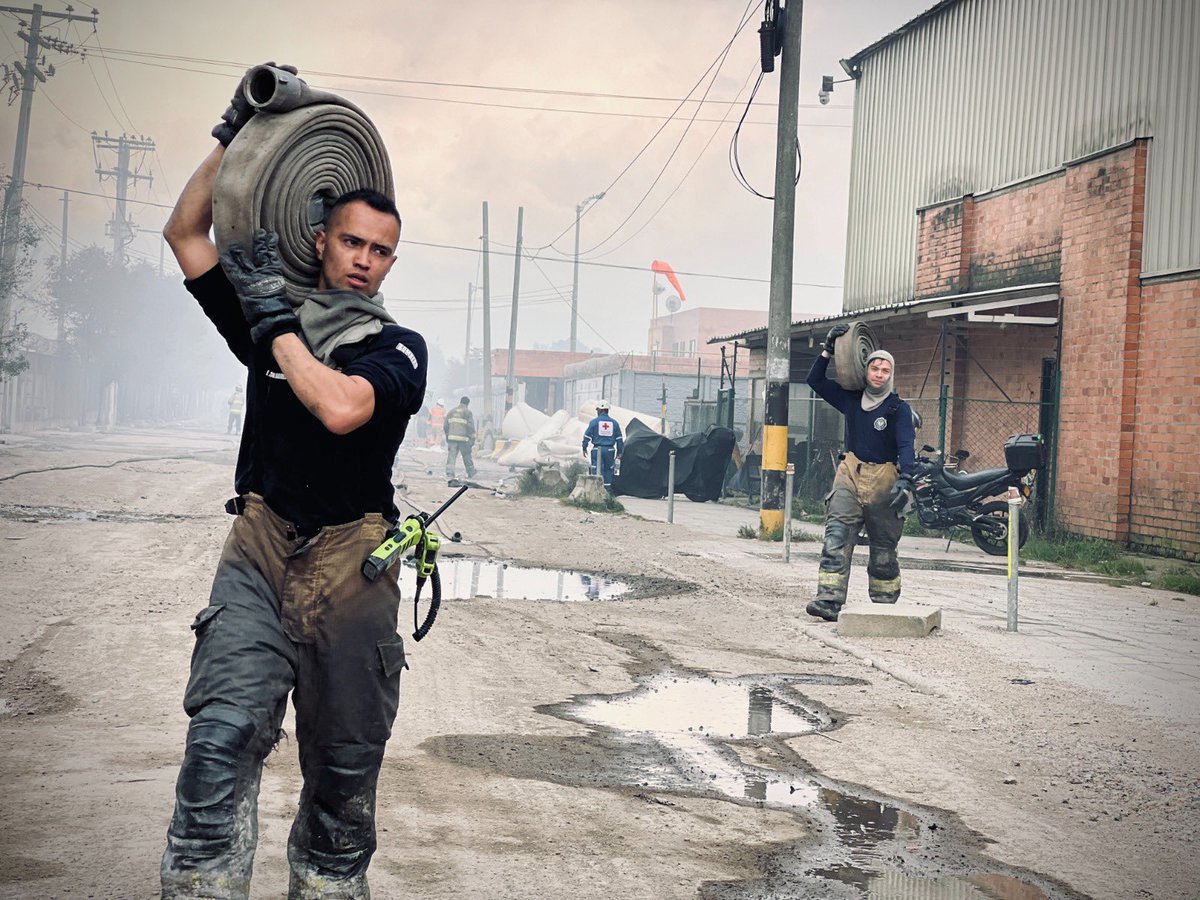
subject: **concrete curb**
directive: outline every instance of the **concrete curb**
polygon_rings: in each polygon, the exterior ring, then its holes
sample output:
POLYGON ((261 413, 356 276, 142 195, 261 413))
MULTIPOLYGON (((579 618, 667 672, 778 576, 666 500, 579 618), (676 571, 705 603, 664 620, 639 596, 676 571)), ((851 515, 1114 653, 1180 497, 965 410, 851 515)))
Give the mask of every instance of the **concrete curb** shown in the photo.
POLYGON ((799 625, 799 631, 806 637, 828 647, 845 653, 913 688, 925 694, 941 698, 949 697, 949 692, 939 684, 914 673, 902 667, 881 662, 863 650, 823 632, 820 626, 799 625))

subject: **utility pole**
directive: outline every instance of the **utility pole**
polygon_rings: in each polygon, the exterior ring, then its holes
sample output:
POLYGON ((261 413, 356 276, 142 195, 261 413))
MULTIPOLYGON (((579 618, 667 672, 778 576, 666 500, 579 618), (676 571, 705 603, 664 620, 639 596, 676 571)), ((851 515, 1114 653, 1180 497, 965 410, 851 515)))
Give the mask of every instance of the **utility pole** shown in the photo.
POLYGON ((523 207, 519 207, 518 212, 516 244, 514 254, 514 276, 507 364, 506 383, 506 413, 515 403, 515 362, 521 256, 522 252, 523 207))
POLYGON ((774 5, 776 28, 782 28, 782 52, 777 121, 777 147, 774 196, 771 275, 766 370, 766 393, 762 463, 760 525, 762 532, 779 532, 784 526, 784 503, 791 504, 791 498, 786 496, 785 479, 788 439, 788 408, 790 377, 790 345, 795 207, 795 163, 798 117, 802 0, 787 0, 783 16, 779 16, 779 2, 774 5))
POLYGON ((467 387, 469 388, 471 384, 470 374, 471 374, 470 356, 471 352, 471 341, 472 307, 473 295, 475 287, 472 283, 468 283, 466 330, 464 360, 464 375, 467 387))
POLYGON ((600 200, 605 196, 605 192, 601 192, 580 202, 576 207, 574 260, 571 308, 570 341, 569 348, 571 353, 575 353, 577 349, 578 292, 579 272, 580 232, 580 220, 583 211, 590 202, 600 200))
MULTIPOLYGON (((13 163, 4 199, 2 236, 0 240, 0 267, 6 270, 13 266, 20 243, 20 218, 33 96, 38 81, 44 83, 56 73, 52 64, 43 72, 39 67, 39 56, 44 63, 43 50, 51 50, 62 54, 85 53, 72 44, 42 34, 43 24, 62 22, 88 22, 94 25, 98 22, 98 13, 94 8, 90 16, 74 15, 69 6, 66 12, 46 12, 39 3, 30 8, 0 6, 0 12, 30 17, 28 22, 19 20, 24 29, 17 33, 26 46, 24 62, 14 62, 11 69, 4 67, 4 83, 11 83, 21 91, 21 97, 13 163)), ((0 334, 4 333, 8 321, 11 297, 4 293, 0 298, 0 334)))
MULTIPOLYGON (((61 234, 60 263, 60 278, 65 274, 68 252, 69 200, 69 192, 64 190, 61 202, 63 203, 61 234)), ((60 301, 58 305, 57 324, 57 339, 60 353, 62 351, 65 334, 65 312, 60 301)))
POLYGON ((95 171, 102 183, 106 177, 113 177, 116 182, 116 203, 112 220, 109 224, 109 231, 113 241, 113 261, 119 264, 123 264, 125 246, 133 239, 135 227, 126 215, 126 202, 130 180, 135 183, 139 180, 152 181, 152 174, 144 174, 130 169, 131 154, 136 151, 142 153, 155 150, 155 142, 143 136, 136 138, 122 134, 118 139, 105 136, 93 135, 94 150, 99 161, 99 151, 112 150, 116 152, 116 165, 111 169, 104 169, 98 166, 95 171))
POLYGON ((484 384, 484 416, 490 428, 493 424, 492 371, 490 295, 489 241, 488 232, 488 202, 483 200, 482 209, 483 230, 482 235, 483 319, 483 337, 482 341, 483 351, 482 369, 484 384))

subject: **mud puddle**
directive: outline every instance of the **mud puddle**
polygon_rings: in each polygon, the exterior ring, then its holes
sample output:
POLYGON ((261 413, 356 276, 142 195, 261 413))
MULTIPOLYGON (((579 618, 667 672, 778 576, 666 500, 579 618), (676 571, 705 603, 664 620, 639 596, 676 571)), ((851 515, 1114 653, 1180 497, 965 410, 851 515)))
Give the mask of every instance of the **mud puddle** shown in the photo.
MULTIPOLYGON (((498 600, 535 600, 565 602, 580 602, 612 600, 629 594, 632 586, 625 581, 603 574, 530 567, 503 561, 462 557, 440 557, 438 565, 443 600, 493 599, 498 600)), ((411 571, 405 571, 401 588, 406 590, 409 597, 416 578, 411 571)), ((405 561, 406 568, 411 570, 413 565, 411 559, 405 561)))
POLYGON ((807 683, 855 683, 851 680, 817 676, 755 676, 721 679, 696 673, 670 671, 649 677, 632 693, 588 697, 557 709, 556 715, 659 744, 672 762, 631 771, 631 784, 664 792, 716 794, 727 799, 792 810, 814 823, 820 846, 780 854, 771 890, 763 894, 760 885, 724 884, 702 894, 714 897, 818 897, 865 894, 871 898, 918 897, 928 900, 991 898, 998 900, 1045 900, 1072 895, 1059 891, 1046 879, 963 854, 970 846, 947 837, 951 830, 937 822, 937 816, 907 809, 884 798, 857 796, 818 776, 796 771, 784 739, 834 730, 838 715, 798 692, 795 686, 807 683))

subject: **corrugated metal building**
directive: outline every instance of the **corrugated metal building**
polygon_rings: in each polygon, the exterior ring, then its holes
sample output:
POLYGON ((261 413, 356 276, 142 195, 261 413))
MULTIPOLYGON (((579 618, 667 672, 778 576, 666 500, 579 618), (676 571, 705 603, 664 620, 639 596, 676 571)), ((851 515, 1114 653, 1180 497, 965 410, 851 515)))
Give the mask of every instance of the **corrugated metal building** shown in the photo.
POLYGON ((856 83, 844 309, 852 311, 912 298, 916 271, 918 224, 913 211, 965 195, 979 195, 1016 182, 1062 170, 1068 162, 1142 138, 1153 139, 1146 183, 1142 277, 1200 271, 1200 25, 1200 4, 1192 0, 947 0, 842 63, 856 83))
MULTIPOLYGON (((945 0, 842 63, 855 81, 855 117, 843 315, 791 326, 791 380, 798 391, 825 332, 837 319, 868 320, 897 359, 896 385, 926 419, 917 443, 972 450, 974 467, 996 464, 1003 438, 1017 431, 1042 431, 1051 443, 1052 460, 1041 480, 1039 518, 1069 531, 1185 558, 1200 559, 1200 380, 1195 365, 1200 356, 1200 4, 1194 0, 945 0)), ((823 459, 840 436, 792 415, 788 430, 807 459, 823 459)), ((761 378, 766 331, 723 337, 744 339, 751 350, 751 376, 761 378)))

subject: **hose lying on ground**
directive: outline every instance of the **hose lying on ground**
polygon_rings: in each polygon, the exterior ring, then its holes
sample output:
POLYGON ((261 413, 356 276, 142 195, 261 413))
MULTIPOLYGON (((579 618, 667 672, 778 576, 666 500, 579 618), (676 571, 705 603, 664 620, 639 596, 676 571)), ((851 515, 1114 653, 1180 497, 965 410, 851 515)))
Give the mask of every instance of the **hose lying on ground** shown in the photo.
POLYGON ((866 370, 865 361, 880 345, 870 328, 864 323, 856 321, 850 323, 849 331, 837 339, 834 345, 833 361, 835 368, 835 379, 844 389, 855 391, 863 390, 866 384, 866 370))
POLYGON ((255 67, 246 83, 246 99, 258 110, 227 147, 213 187, 214 235, 221 253, 233 242, 249 247, 256 227, 279 233, 279 249, 290 294, 295 297, 316 285, 320 268, 313 239, 323 222, 329 205, 341 195, 357 188, 370 188, 394 198, 394 183, 386 150, 373 123, 358 107, 335 95, 311 89, 290 72, 266 66, 255 67))

